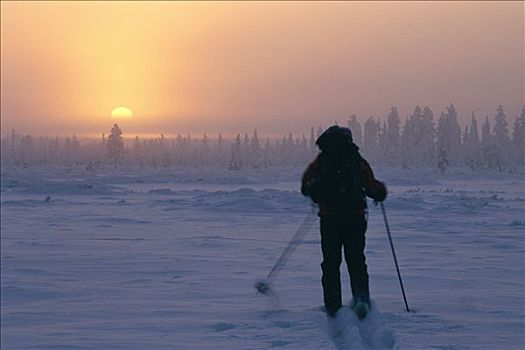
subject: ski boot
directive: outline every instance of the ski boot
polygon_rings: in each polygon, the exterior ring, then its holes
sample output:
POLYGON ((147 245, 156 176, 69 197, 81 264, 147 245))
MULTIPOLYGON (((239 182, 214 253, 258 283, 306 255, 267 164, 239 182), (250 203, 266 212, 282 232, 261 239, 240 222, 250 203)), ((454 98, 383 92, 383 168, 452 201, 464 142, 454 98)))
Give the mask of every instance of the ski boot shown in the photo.
POLYGON ((367 316, 370 311, 370 302, 368 299, 360 298, 359 297, 353 299, 350 307, 354 312, 359 320, 363 319, 367 316))

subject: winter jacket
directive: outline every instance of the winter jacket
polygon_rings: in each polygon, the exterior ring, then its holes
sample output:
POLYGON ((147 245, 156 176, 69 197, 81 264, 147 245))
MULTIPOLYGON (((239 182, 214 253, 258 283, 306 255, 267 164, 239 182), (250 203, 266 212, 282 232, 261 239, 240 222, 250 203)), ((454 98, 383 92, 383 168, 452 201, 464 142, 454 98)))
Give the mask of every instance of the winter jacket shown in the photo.
MULTIPOLYGON (((387 195, 387 191, 386 186, 375 178, 372 170, 368 162, 364 159, 360 157, 359 162, 359 172, 362 186, 364 190, 363 192, 362 199, 356 207, 344 211, 331 209, 324 203, 319 203, 319 216, 331 216, 345 214, 364 214, 367 209, 367 205, 365 195, 377 201, 384 201, 387 195)), ((313 162, 309 164, 302 177, 301 186, 301 193, 304 195, 309 196, 309 184, 317 178, 319 178, 319 161, 320 155, 318 155, 313 162)))

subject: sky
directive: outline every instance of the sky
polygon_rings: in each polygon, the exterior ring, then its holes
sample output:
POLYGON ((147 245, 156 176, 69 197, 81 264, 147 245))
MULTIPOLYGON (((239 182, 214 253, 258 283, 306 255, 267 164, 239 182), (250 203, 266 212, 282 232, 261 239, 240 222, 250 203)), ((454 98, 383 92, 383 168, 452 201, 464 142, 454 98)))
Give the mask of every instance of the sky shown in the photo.
POLYGON ((3 135, 13 128, 24 134, 42 135, 101 134, 117 121, 126 134, 228 133, 248 132, 256 128, 262 133, 280 135, 290 132, 306 132, 312 126, 326 126, 336 121, 344 125, 349 115, 356 114, 361 122, 371 116, 385 118, 391 106, 397 106, 404 120, 417 105, 432 107, 435 121, 450 102, 454 103, 460 114, 460 123, 466 123, 474 110, 478 120, 494 116, 498 105, 503 105, 511 125, 525 102, 524 2, 241 2, 3 2, 1 6, 1 124, 3 135), (133 119, 113 119, 110 112, 117 107, 125 107, 132 111, 133 119))

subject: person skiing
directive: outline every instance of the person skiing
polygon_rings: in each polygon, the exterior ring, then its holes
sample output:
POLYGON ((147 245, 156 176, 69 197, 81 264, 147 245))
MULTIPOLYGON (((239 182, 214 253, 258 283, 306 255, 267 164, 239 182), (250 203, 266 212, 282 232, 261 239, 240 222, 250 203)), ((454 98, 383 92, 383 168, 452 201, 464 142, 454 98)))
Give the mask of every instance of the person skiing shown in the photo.
POLYGON ((315 143, 321 151, 304 172, 301 182, 301 193, 319 205, 321 244, 323 259, 321 264, 322 272, 322 283, 325 309, 329 316, 335 317, 342 304, 340 274, 341 256, 341 249, 344 248, 344 255, 350 277, 351 289, 353 298, 351 306, 360 319, 365 318, 370 308, 369 278, 364 253, 368 214, 366 196, 371 197, 376 202, 383 202, 387 195, 386 185, 375 179, 371 166, 359 153, 359 149, 353 142, 351 129, 334 125, 321 134, 315 143))

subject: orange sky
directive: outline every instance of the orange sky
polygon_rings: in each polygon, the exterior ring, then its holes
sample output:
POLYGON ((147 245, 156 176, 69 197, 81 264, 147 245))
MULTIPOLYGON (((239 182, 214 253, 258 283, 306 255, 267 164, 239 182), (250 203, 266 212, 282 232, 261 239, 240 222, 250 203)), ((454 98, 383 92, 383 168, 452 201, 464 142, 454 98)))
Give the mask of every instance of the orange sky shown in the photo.
POLYGON ((336 120, 344 123, 348 114, 355 113, 363 120, 370 115, 384 117, 391 105, 398 105, 403 116, 410 113, 416 104, 432 106, 436 116, 453 101, 466 121, 474 109, 480 118, 494 115, 497 104, 503 104, 512 123, 524 101, 524 2, 437 3, 391 2, 281 3, 171 2, 1 2, 1 103, 2 135, 13 127, 22 133, 59 135, 97 133, 109 130, 111 109, 120 106, 130 107, 135 119, 120 122, 127 133, 219 133, 244 132, 256 127, 263 133, 304 132, 311 126, 326 125, 336 120))

